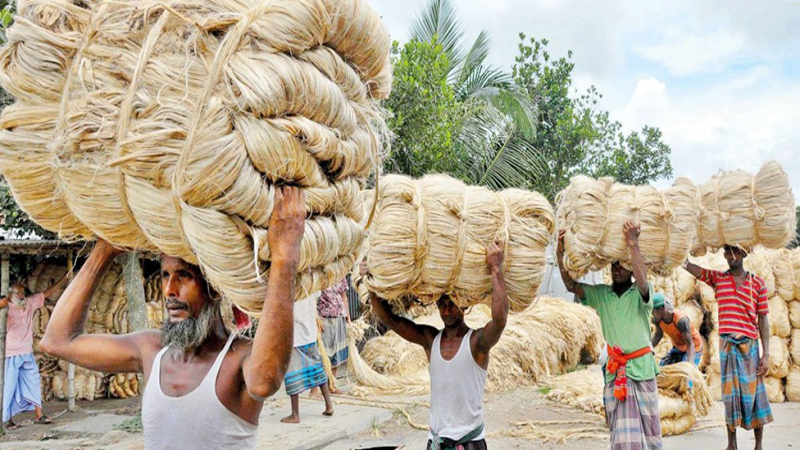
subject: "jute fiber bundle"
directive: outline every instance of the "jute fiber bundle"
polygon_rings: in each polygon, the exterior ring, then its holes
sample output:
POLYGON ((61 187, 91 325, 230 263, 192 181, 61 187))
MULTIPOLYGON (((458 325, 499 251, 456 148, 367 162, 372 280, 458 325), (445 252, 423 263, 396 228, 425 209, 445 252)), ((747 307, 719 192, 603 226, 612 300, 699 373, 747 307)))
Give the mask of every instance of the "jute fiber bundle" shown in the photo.
POLYGON ((701 186, 701 205, 695 243, 693 247, 693 253, 702 254, 709 248, 716 250, 728 245, 737 246, 749 250, 760 244, 768 248, 777 249, 783 248, 794 238, 796 229, 796 217, 795 200, 787 175, 777 162, 771 161, 764 164, 755 176, 741 170, 720 173, 701 186))
POLYGON ((700 306, 693 300, 688 300, 678 308, 681 312, 685 313, 690 320, 691 323, 698 331, 703 321, 704 314, 700 306))
POLYGON ((769 365, 768 376, 782 379, 788 374, 790 362, 790 356, 788 346, 786 340, 777 336, 772 336, 769 341, 769 347, 770 351, 769 358, 769 365))
MULTIPOLYGON (((511 314, 503 335, 497 345, 492 349, 487 378, 487 391, 496 392, 534 383, 545 378, 562 373, 578 364, 584 359, 595 361, 600 352, 603 341, 599 319, 591 309, 556 298, 544 297, 533 307, 521 313, 511 314)), ((351 327, 349 334, 351 342, 350 351, 355 360, 349 367, 362 392, 387 394, 429 393, 428 361, 422 348, 408 342, 391 332, 367 342, 360 354, 354 344, 365 325, 351 327)), ((477 305, 465 317, 466 323, 473 328, 483 327, 490 319, 488 307, 477 305)), ((442 329, 443 325, 438 315, 415 318, 417 322, 442 329)))
POLYGON ((792 365, 790 369, 789 373, 786 378, 785 395, 787 400, 791 402, 800 402, 800 366, 796 365, 792 365))
POLYGON ((722 401, 722 396, 721 373, 710 364, 706 369, 706 374, 707 382, 710 391, 712 395, 716 401, 722 401))
POLYGON ((666 276, 655 276, 651 282, 653 286, 654 291, 662 293, 673 301, 673 306, 679 307, 691 299, 695 293, 696 287, 696 278, 687 271, 679 267, 670 274, 666 276))
MULTIPOLYGON (((662 339, 659 343, 654 349, 654 355, 658 363, 665 358, 668 353, 671 349, 673 345, 671 339, 665 334, 662 339)), ((655 332, 655 326, 651 326, 651 334, 655 332)))
MULTIPOLYGON (((97 391, 97 385, 103 374, 92 373, 76 373, 73 382, 75 397, 78 400, 95 400, 97 391)), ((52 379, 52 392, 55 399, 62 400, 66 400, 69 398, 68 383, 68 374, 62 371, 55 374, 52 379)))
POLYGON ((647 266, 654 273, 666 275, 683 262, 688 255, 696 225, 698 207, 696 187, 687 178, 679 178, 672 187, 662 192, 650 186, 630 186, 616 183, 610 178, 593 179, 583 176, 572 177, 570 185, 557 196, 557 209, 559 228, 566 228, 564 264, 572 276, 577 278, 592 270, 598 270, 618 260, 630 268, 630 254, 622 230, 623 224, 630 220, 641 224, 640 247, 647 266))
POLYGON ((776 295, 776 281, 772 265, 773 256, 772 255, 775 251, 760 246, 753 249, 744 260, 744 269, 761 278, 764 282, 767 292, 767 297, 772 297, 776 295))
POLYGON ((782 338, 786 338, 790 337, 792 328, 790 320, 789 311, 787 304, 781 297, 776 296, 768 299, 769 309, 768 319, 770 327, 770 332, 771 336, 777 336, 782 338))
POLYGON ((771 260, 773 271, 775 277, 777 290, 779 295, 786 300, 796 299, 800 299, 800 248, 790 249, 782 249, 773 253, 771 260))
POLYGON ((127 398, 134 397, 139 395, 139 381, 136 374, 112 374, 108 376, 108 393, 110 397, 117 398, 127 398))
POLYGON ((704 372, 706 367, 710 364, 711 353, 710 347, 706 338, 701 335, 701 340, 703 345, 703 349, 700 364, 699 362, 698 369, 702 372, 704 372))
POLYGON ((342 279, 354 263, 363 238, 361 185, 378 164, 386 142, 385 122, 378 101, 388 96, 391 80, 389 37, 379 18, 363 0, 276 0, 265 2, 174 0, 121 1, 31 0, 22 5, 0 56, 0 84, 18 100, 0 116, 0 167, 19 204, 36 222, 68 239, 100 237, 120 247, 154 249, 199 264, 212 285, 247 314, 261 311, 270 259, 266 236, 277 184, 290 184, 304 188, 308 215, 301 250, 297 296, 301 299, 342 279))
POLYGON ((764 380, 765 386, 767 393, 768 399, 770 403, 782 403, 786 401, 785 390, 782 378, 768 376, 763 378, 764 380))
MULTIPOLYGON (((686 362, 674 365, 666 366, 667 370, 658 375, 657 382, 659 389, 659 407, 662 430, 662 434, 667 435, 681 434, 689 431, 697 421, 698 417, 712 413, 714 400, 702 376, 693 365, 686 362), (690 379, 698 389, 689 389, 688 384, 690 379)), ((585 369, 559 376, 545 384, 550 390, 544 395, 547 399, 563 405, 576 407, 587 412, 604 413, 603 396, 604 383, 599 366, 590 366, 585 369)))
POLYGON ((488 301, 491 294, 491 277, 486 261, 486 246, 498 238, 506 242, 504 273, 512 310, 521 312, 535 300, 545 271, 545 249, 552 239, 555 221, 551 206, 545 198, 537 193, 515 189, 493 192, 481 187, 471 187, 445 175, 433 175, 416 180, 400 175, 389 175, 382 179, 375 219, 369 232, 369 248, 367 258, 370 274, 367 283, 370 290, 391 301, 410 293, 425 303, 433 303, 443 294, 449 294, 459 306, 465 306, 488 301))
POLYGON ((800 329, 793 329, 791 336, 789 352, 793 363, 800 366, 800 329))
MULTIPOLYGON (((67 270, 65 266, 52 263, 40 262, 29 276, 26 284, 29 292, 34 293, 40 293, 45 291, 65 275, 67 270)), ((57 301, 66 289, 66 284, 52 293, 47 299, 52 302, 57 301)))
POLYGON ((789 318, 792 328, 796 329, 800 329, 800 301, 795 300, 787 303, 787 307, 789 314, 789 318))

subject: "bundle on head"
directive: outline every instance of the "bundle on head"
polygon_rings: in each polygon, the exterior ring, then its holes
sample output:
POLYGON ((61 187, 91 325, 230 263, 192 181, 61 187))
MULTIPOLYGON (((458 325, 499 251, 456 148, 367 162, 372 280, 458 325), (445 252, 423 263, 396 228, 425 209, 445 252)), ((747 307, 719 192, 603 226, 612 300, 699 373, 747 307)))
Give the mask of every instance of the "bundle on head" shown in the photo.
POLYGON ((656 274, 666 275, 686 259, 695 233, 697 210, 697 188, 686 178, 678 178, 672 187, 662 192, 650 186, 630 186, 614 182, 611 178, 592 179, 583 175, 571 178, 570 185, 557 196, 557 211, 559 227, 566 230, 564 264, 574 278, 579 278, 591 270, 599 270, 613 262, 618 261, 630 268, 630 254, 623 232, 623 224, 628 221, 638 222, 641 226, 639 245, 648 268, 656 274))
POLYGON ((377 101, 388 96, 391 79, 388 35, 378 17, 363 0, 276 0, 263 2, 223 0, 112 1, 100 0, 30 0, 21 5, 14 25, 8 31, 8 43, 0 53, 0 84, 18 100, 0 116, 0 165, 18 203, 41 225, 68 239, 100 237, 118 246, 156 250, 200 265, 209 281, 228 299, 250 314, 260 311, 270 257, 266 233, 277 185, 288 184, 304 188, 308 215, 302 246, 297 295, 300 299, 341 279, 352 266, 363 238, 361 185, 378 162, 385 140, 385 123, 377 101))
POLYGON ((701 186, 701 205, 696 237, 692 251, 695 255, 704 253, 707 248, 718 249, 728 245, 740 247, 748 251, 759 244, 775 249, 783 248, 794 238, 796 230, 796 217, 795 200, 787 175, 777 162, 772 161, 765 163, 755 177, 741 170, 726 172, 716 175, 712 179, 701 186))
POLYGON ((375 219, 370 230, 367 259, 370 275, 367 281, 370 290, 389 301, 410 293, 426 303, 433 303, 443 294, 449 294, 460 307, 488 300, 491 293, 491 276, 486 261, 486 246, 498 238, 506 242, 504 275, 512 310, 524 310, 535 298, 545 270, 545 248, 551 241, 554 230, 554 218, 551 206, 541 194, 515 189, 510 189, 495 193, 484 188, 468 186, 459 181, 443 175, 426 176, 418 181, 398 174, 382 178, 375 219))

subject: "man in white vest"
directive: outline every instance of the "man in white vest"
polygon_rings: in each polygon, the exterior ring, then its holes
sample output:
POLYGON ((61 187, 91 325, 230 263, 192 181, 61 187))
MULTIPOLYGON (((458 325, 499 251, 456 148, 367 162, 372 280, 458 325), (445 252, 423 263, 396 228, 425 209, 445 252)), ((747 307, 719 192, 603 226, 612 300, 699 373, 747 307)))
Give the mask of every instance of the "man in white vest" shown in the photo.
MULTIPOLYGON (((503 274, 504 244, 496 241, 487 247, 487 264, 492 278, 492 319, 485 327, 475 330, 469 328, 464 320, 465 308, 457 306, 449 296, 442 296, 436 303, 445 328, 440 331, 433 327, 414 323, 393 313, 389 304, 371 293, 372 310, 386 326, 403 338, 424 348, 430 364, 431 392, 430 429, 427 449, 432 450, 462 449, 467 450, 483 450, 487 448, 485 440, 482 402, 489 360, 489 351, 499 340, 506 325, 509 307, 509 302, 503 274)), ((367 274, 366 268, 362 265, 362 276, 367 274)))
POLYGON ((162 288, 169 317, 161 331, 150 330, 121 335, 87 334, 83 331, 92 294, 117 255, 122 252, 100 240, 77 276, 58 302, 40 346, 44 352, 94 371, 118 373, 132 372, 145 374, 146 386, 142 401, 145 449, 255 449, 258 418, 265 400, 280 388, 288 365, 293 343, 293 301, 295 297, 295 284, 306 211, 303 191, 293 187, 284 187, 276 190, 274 207, 270 221, 268 241, 271 257, 267 291, 258 327, 253 340, 241 338, 226 329, 220 310, 220 297, 207 282, 199 268, 178 258, 162 255, 161 266, 162 288))

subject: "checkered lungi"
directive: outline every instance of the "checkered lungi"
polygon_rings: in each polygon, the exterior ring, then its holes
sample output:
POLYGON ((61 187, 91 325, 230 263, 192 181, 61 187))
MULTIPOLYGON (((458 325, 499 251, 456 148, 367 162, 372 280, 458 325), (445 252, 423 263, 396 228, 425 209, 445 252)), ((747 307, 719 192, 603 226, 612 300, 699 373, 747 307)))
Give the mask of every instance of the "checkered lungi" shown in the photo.
POLYGON ((610 432, 611 450, 662 450, 662 444, 660 413, 658 403, 658 391, 656 380, 636 381, 629 377, 627 384, 627 398, 621 402, 614 395, 614 382, 607 383, 604 390, 604 401, 608 425, 610 432))
POLYGON ((773 421, 771 410, 763 379, 757 375, 759 354, 758 349, 758 341, 745 337, 736 339, 729 335, 720 335, 720 357, 722 394, 725 411, 726 423, 730 429, 741 427, 747 430, 757 429, 773 421))
POLYGON ((293 348, 290 363, 284 381, 286 392, 290 395, 295 395, 324 384, 329 381, 325 372, 316 342, 310 344, 293 348))

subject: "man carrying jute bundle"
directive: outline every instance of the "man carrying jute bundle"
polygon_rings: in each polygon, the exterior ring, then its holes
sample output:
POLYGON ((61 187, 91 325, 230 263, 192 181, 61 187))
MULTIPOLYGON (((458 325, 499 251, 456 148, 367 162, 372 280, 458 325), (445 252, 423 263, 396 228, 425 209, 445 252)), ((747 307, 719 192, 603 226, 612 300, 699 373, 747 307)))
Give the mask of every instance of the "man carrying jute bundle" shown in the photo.
POLYGON ((661 293, 654 293, 653 298, 653 323, 656 327, 652 340, 652 347, 656 348, 665 334, 670 338, 673 346, 666 356, 661 361, 659 365, 663 366, 682 362, 689 362, 697 366, 699 365, 703 349, 702 339, 697 329, 686 314, 672 306, 671 302, 661 293))
MULTIPOLYGON (((498 241, 488 245, 486 258, 492 281, 492 319, 484 328, 474 330, 468 327, 464 320, 464 310, 456 305, 449 296, 443 295, 436 303, 445 328, 440 331, 433 327, 418 324, 394 314, 389 304, 372 292, 370 301, 373 311, 384 324, 403 338, 424 348, 430 364, 429 368, 431 385, 430 429, 427 450, 483 450, 487 448, 484 430, 482 402, 488 367, 490 350, 499 340, 506 325, 509 307, 509 302, 503 274, 504 244, 498 241)), ((367 274, 366 267, 362 265, 362 276, 367 274)))
POLYGON ((2 414, 6 430, 13 430, 20 427, 11 420, 16 415, 25 411, 35 410, 34 424, 47 424, 52 422, 42 411, 41 378, 33 352, 33 317, 35 312, 44 305, 46 299, 58 290, 67 281, 68 273, 43 292, 26 297, 24 286, 20 283, 12 284, 8 298, 0 300, 0 309, 8 307, 3 396, 2 414))
POLYGON ((274 209, 270 218, 268 242, 271 258, 267 292, 254 340, 240 338, 226 329, 220 310, 220 299, 198 268, 178 258, 162 255, 161 264, 162 288, 169 316, 161 331, 150 330, 122 335, 87 334, 83 331, 92 294, 119 251, 103 241, 99 241, 74 281, 57 303, 40 346, 45 352, 94 371, 144 373, 147 385, 142 400, 142 415, 145 449, 254 449, 259 415, 265 399, 280 389, 292 349, 293 307, 297 269, 306 213, 303 191, 293 187, 283 187, 276 191, 274 209))
POLYGON ((762 450, 763 426, 773 421, 772 414, 763 378, 767 373, 769 365, 769 331, 767 290, 763 279, 744 270, 743 261, 748 254, 738 247, 724 246, 724 256, 730 269, 726 271, 715 271, 702 268, 688 261, 683 264, 685 269, 714 289, 719 309, 720 362, 722 391, 728 435, 728 450, 737 449, 736 426, 755 431, 756 450, 762 450), (763 350, 759 358, 759 335, 763 350))
POLYGON ((627 221, 623 226, 623 231, 631 256, 632 271, 627 270, 618 261, 611 265, 612 285, 589 285, 576 282, 563 266, 565 230, 560 231, 557 249, 557 258, 562 278, 568 290, 576 295, 584 305, 594 308, 600 317, 604 337, 608 344, 608 361, 606 367, 604 398, 607 421, 610 431, 611 448, 615 450, 632 449, 660 450, 662 445, 658 390, 655 378, 658 372, 650 343, 650 318, 653 310, 652 291, 646 277, 647 271, 638 243, 640 226, 627 221))

